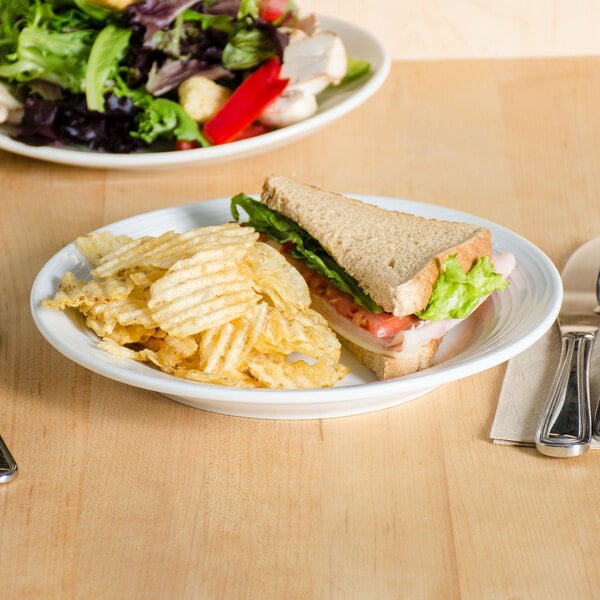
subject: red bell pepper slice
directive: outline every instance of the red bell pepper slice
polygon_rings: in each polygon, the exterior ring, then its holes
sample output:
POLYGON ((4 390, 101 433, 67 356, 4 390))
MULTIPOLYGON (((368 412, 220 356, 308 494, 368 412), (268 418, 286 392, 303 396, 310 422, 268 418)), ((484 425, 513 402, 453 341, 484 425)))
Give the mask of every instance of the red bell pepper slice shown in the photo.
POLYGON ((280 79, 281 65, 278 58, 273 58, 266 62, 242 82, 219 111, 204 125, 203 134, 212 144, 221 144, 229 142, 239 134, 262 114, 266 107, 280 95, 288 84, 289 79, 280 79))

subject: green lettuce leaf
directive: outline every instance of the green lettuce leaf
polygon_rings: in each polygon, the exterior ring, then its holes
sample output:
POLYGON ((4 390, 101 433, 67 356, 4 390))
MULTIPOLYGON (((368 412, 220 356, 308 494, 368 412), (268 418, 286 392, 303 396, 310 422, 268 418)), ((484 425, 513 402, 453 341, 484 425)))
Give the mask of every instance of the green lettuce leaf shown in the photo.
POLYGON ((476 307, 482 298, 497 290, 503 290, 508 284, 507 280, 500 274, 496 273, 493 266, 488 257, 481 257, 475 264, 468 273, 464 272, 457 260, 456 255, 452 255, 443 263, 441 275, 438 279, 427 307, 422 311, 415 313, 420 318, 426 320, 459 319, 467 317, 476 307))
POLYGON ((113 13, 116 11, 99 6, 85 0, 73 0, 73 4, 79 8, 82 12, 99 21, 103 21, 113 13))
POLYGON ((128 49, 131 30, 120 28, 110 23, 98 34, 92 46, 87 65, 85 81, 86 104, 89 110, 104 112, 104 94, 105 90, 117 71, 119 63, 124 57, 128 49))
POLYGON ((144 106, 144 110, 138 118, 138 132, 131 132, 132 136, 140 138, 149 144, 160 138, 190 141, 196 141, 203 147, 211 145, 202 134, 197 124, 177 102, 164 98, 154 98, 148 95, 146 102, 138 100, 136 104, 144 106))
POLYGON ((347 70, 346 74, 342 80, 339 85, 345 85, 364 75, 370 71, 371 66, 369 62, 358 58, 352 57, 348 57, 347 62, 347 70))
POLYGON ((237 20, 242 20, 249 16, 253 19, 258 18, 259 14, 259 4, 258 0, 241 0, 239 9, 237 15, 237 20))
POLYGON ((291 243, 296 246, 292 253, 294 257, 305 261, 310 268, 329 279, 332 284, 342 291, 353 296, 356 303, 373 313, 380 313, 384 310, 372 300, 361 288, 356 280, 340 267, 318 242, 296 223, 259 202, 242 193, 232 198, 230 208, 233 218, 238 221, 239 217, 238 205, 249 215, 248 224, 282 245, 291 243))
POLYGON ((229 35, 233 35, 237 29, 237 27, 232 17, 220 14, 216 15, 204 14, 187 8, 182 14, 183 21, 191 21, 198 22, 202 30, 215 29, 223 32, 229 35))
POLYGON ((0 0, 0 77, 13 82, 29 82, 35 80, 50 82, 74 93, 84 91, 86 64, 95 37, 104 24, 98 22, 93 16, 77 9, 74 2, 49 2, 18 0, 0 0))
POLYGON ((8 55, 13 54, 17 48, 19 34, 22 28, 27 25, 30 20, 30 14, 35 11, 30 0, 0 0, 0 63, 4 61, 8 55))
POLYGON ((257 66, 276 55, 275 49, 273 44, 266 34, 257 29, 243 29, 233 35, 223 50, 222 57, 223 66, 230 70, 243 70, 252 68, 257 66))
POLYGON ((56 84, 75 93, 82 91, 85 77, 85 65, 91 46, 91 38, 88 32, 77 31, 65 33, 56 33, 33 27, 26 27, 21 32, 18 39, 17 51, 12 55, 7 56, 8 61, 0 67, 0 77, 16 82, 27 82, 37 79, 56 84))

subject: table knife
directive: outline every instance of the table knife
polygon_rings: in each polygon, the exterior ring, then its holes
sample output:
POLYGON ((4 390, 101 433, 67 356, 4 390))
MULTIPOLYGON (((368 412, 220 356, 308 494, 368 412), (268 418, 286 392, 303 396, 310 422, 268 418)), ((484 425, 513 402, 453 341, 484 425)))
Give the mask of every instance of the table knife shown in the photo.
POLYGON ((536 431, 535 442, 537 450, 546 455, 556 457, 568 457, 577 456, 587 451, 591 447, 592 432, 589 381, 589 367, 591 353, 600 319, 596 311, 598 301, 596 292, 600 265, 600 238, 596 238, 581 246, 568 260, 561 275, 564 289, 563 299, 558 318, 558 324, 562 338, 561 354, 555 376, 536 431))

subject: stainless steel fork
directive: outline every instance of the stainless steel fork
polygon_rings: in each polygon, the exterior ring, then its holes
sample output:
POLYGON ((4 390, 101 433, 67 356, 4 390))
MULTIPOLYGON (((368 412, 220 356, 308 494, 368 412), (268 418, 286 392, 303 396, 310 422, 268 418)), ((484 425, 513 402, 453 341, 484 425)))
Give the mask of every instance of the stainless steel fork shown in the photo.
MULTIPOLYGON (((600 398, 598 398, 598 402, 592 426, 593 437, 600 442, 600 398)), ((596 285, 596 291, 598 303, 598 307, 594 311, 600 314, 600 270, 599 272, 596 285)))
POLYGON ((9 481, 15 477, 18 473, 18 466, 15 460, 1 436, 0 437, 0 483, 4 483, 9 481))

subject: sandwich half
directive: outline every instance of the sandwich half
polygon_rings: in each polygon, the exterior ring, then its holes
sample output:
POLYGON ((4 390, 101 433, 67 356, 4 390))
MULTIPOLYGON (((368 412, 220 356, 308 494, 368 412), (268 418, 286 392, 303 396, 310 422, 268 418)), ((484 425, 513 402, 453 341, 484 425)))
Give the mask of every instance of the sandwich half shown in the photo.
POLYGON ((445 334, 451 327, 465 318, 493 291, 503 289, 507 284, 506 278, 515 265, 512 255, 496 257, 502 268, 494 268, 490 230, 477 225, 425 218, 397 211, 393 211, 279 176, 270 176, 265 180, 260 202, 241 194, 232 199, 232 215, 240 219, 238 208, 242 207, 248 215, 248 223, 279 248, 304 276, 310 289, 314 308, 325 316, 342 341, 356 357, 381 379, 401 376, 429 367, 445 334))

